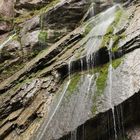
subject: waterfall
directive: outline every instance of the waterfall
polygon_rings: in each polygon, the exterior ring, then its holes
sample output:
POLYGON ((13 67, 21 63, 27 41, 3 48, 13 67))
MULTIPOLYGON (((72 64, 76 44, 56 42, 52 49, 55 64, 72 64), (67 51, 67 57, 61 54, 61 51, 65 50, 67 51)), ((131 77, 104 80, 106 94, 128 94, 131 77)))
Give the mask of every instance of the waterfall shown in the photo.
POLYGON ((69 61, 68 64, 68 73, 69 81, 71 79, 72 67, 72 60, 73 60, 75 56, 72 56, 69 61))
POLYGON ((94 16, 94 3, 92 3, 90 8, 89 11, 90 17, 94 16))
POLYGON ((113 40, 111 37, 110 42, 108 47, 109 57, 109 64, 110 62, 109 67, 109 101, 112 112, 113 122, 114 127, 113 125, 114 130, 115 140, 116 140, 118 136, 117 135, 116 120, 114 106, 112 102, 112 69, 113 71, 112 62, 112 52, 113 40))
MULTIPOLYGON (((100 14, 98 20, 100 21, 98 21, 99 23, 94 27, 93 27, 87 36, 89 37, 87 38, 91 38, 87 41, 86 45, 87 53, 86 51, 87 60, 86 58, 87 64, 87 69, 89 69, 89 63, 93 63, 92 60, 93 62, 92 54, 98 50, 99 50, 100 44, 101 46, 102 38, 106 32, 108 28, 114 20, 115 19, 115 15, 116 9, 118 6, 119 5, 116 5, 110 8, 106 11, 100 14), (96 38, 93 37, 95 36, 96 38), (104 19, 105 18, 107 19, 104 19)), ((115 117, 114 106, 112 104, 112 94, 111 96, 112 92, 112 55, 111 55, 113 43, 113 39, 111 37, 110 42, 108 47, 109 51, 109 58, 110 62, 109 69, 109 90, 110 102, 110 106, 112 110, 113 118, 114 131, 115 139, 117 139, 117 133, 115 117)))
POLYGON ((10 41, 11 41, 16 34, 16 33, 12 35, 0 45, 0 50, 3 49, 4 46, 10 41))
MULTIPOLYGON (((73 58, 74 57, 71 57, 68 63, 68 77, 69 77, 67 82, 64 87, 63 92, 62 90, 61 96, 56 106, 55 107, 54 111, 53 112, 49 118, 50 119, 48 119, 43 123, 42 127, 36 137, 37 140, 41 140, 43 137, 45 132, 49 126, 49 125, 51 122, 56 113, 59 108, 64 97, 66 93, 68 88, 71 81, 71 76, 70 78, 71 73, 71 69, 72 65, 71 67, 71 62, 73 58)), ((76 130, 72 135, 72 139, 73 137, 75 138, 71 140, 76 140, 76 130)))
MULTIPOLYGON (((70 121, 73 126, 73 119, 74 121, 75 119, 75 114, 76 112, 76 115, 77 117, 81 115, 83 115, 82 108, 85 108, 86 104, 85 106, 84 101, 87 99, 85 98, 89 98, 89 95, 91 87, 92 82, 94 75, 86 74, 88 75, 84 75, 86 76, 81 78, 83 81, 84 79, 83 86, 81 86, 81 91, 80 89, 79 96, 76 98, 75 99, 76 101, 74 105, 73 112, 75 112, 71 114, 72 116, 71 121, 70 121), (80 108, 77 107, 79 106, 80 108), (83 94, 82 92, 83 90, 83 94)), ((70 140, 77 140, 78 136, 77 129, 74 129, 74 131, 72 131, 70 136, 70 140)), ((82 131, 84 134, 84 125, 83 123, 82 131)), ((84 140, 84 135, 83 136, 82 134, 81 139, 84 140)), ((72 129, 74 127, 72 126, 71 126, 72 129)))
MULTIPOLYGON (((80 79, 76 84, 78 83, 80 87, 79 86, 77 91, 72 91, 72 93, 68 93, 71 95, 67 95, 68 91, 68 87, 70 87, 72 80, 71 74, 73 73, 72 65, 73 60, 72 62, 74 56, 71 56, 68 62, 68 79, 67 83, 64 83, 64 87, 60 95, 60 97, 57 101, 54 107, 54 111, 53 109, 49 118, 43 122, 43 123, 36 138, 38 140, 42 140, 46 133, 46 136, 50 132, 54 133, 54 131, 57 132, 61 127, 66 126, 65 131, 64 130, 60 130, 60 136, 62 131, 64 131, 66 135, 69 131, 71 131, 70 135, 70 139, 73 140, 77 140, 77 129, 75 129, 77 126, 82 124, 85 122, 85 118, 89 117, 92 113, 91 112, 90 113, 93 101, 91 98, 92 98, 95 90, 91 88, 95 88, 94 84, 96 84, 93 79, 97 77, 93 74, 90 74, 89 72, 84 75, 80 76, 80 79), (56 125, 55 123, 55 116, 58 117, 58 121, 56 125), (49 126, 53 125, 57 127, 54 130, 49 126), (63 115, 64 112, 64 120, 60 118, 62 117, 60 114, 60 113, 63 115), (89 102, 89 97, 92 101, 91 106, 89 102), (86 112, 84 112, 88 107, 90 111, 86 112), (78 115, 79 116, 83 116, 79 119, 78 115), (69 100, 73 100, 70 102, 69 104, 69 100), (63 121, 63 124, 61 124, 61 121, 63 121), (69 96, 68 99, 67 101, 67 96, 69 96), (84 113, 87 114, 84 116, 84 113), (68 105, 69 107, 66 106, 68 105), (66 111, 68 110, 69 112, 66 111), (48 131, 46 130, 49 129, 48 131)), ((115 18, 115 13, 118 7, 118 5, 116 5, 98 15, 97 17, 92 19, 87 22, 91 23, 95 24, 94 25, 84 39, 81 41, 84 48, 83 54, 79 54, 82 56, 86 56, 87 69, 89 70, 91 67, 91 63, 95 63, 93 61, 93 54, 100 49, 103 39, 103 37, 106 33, 108 28, 113 22, 115 18)), ((116 123, 115 118, 114 107, 112 103, 112 72, 112 58, 111 54, 113 42, 113 39, 110 39, 109 47, 109 57, 110 61, 109 72, 109 82, 110 86, 109 90, 110 102, 110 106, 112 110, 113 117, 113 121, 115 137, 116 139, 117 137, 116 123)), ((82 58, 80 61, 80 68, 82 72, 85 68, 83 67, 85 66, 84 61, 82 58)), ((83 140, 84 140, 84 136, 83 135, 83 140)), ((84 132, 84 127, 83 130, 84 132)))
POLYGON ((88 10, 82 20, 83 21, 85 21, 94 16, 95 13, 94 8, 94 3, 92 1, 91 4, 88 10))
POLYGON ((95 75, 89 75, 88 73, 87 77, 89 78, 89 84, 87 90, 88 93, 90 90, 92 80, 94 76, 95 75))
POLYGON ((93 27, 90 31, 86 36, 83 41, 85 45, 84 44, 85 50, 85 52, 84 53, 86 54, 87 60, 86 58, 87 64, 87 69, 89 69, 89 63, 93 63, 93 57, 94 51, 95 53, 98 49, 99 50, 103 40, 103 37, 106 33, 109 26, 111 25, 115 18, 115 13, 116 11, 119 7, 119 5, 114 5, 114 6, 103 12, 96 17, 97 18, 93 17, 90 21, 89 19, 88 24, 85 25, 85 29, 90 23, 93 27))

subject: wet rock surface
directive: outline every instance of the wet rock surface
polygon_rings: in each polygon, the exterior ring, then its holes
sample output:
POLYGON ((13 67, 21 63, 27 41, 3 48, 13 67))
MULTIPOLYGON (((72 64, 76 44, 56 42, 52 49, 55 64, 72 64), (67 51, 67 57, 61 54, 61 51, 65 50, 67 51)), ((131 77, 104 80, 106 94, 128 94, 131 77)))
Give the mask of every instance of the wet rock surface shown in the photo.
MULTIPOLYGON (((101 9, 96 13, 103 11, 100 15, 81 23, 91 4, 89 1, 75 0, 57 2, 51 1, 33 1, 26 0, 15 3, 14 31, 4 35, 4 33, 8 31, 3 28, 2 36, 0 36, 0 42, 7 43, 1 46, 0 69, 0 81, 2 81, 0 85, 0 139, 32 139, 59 139, 73 131, 79 127, 78 133, 81 133, 83 123, 88 124, 86 129, 97 126, 97 122, 100 122, 99 129, 94 129, 94 133, 100 133, 101 140, 107 133, 104 128, 100 128, 106 120, 106 113, 114 105, 117 113, 117 108, 121 103, 126 109, 127 118, 124 113, 125 120, 124 125, 128 128, 127 135, 133 139, 138 140, 139 127, 135 127, 134 132, 129 124, 133 120, 129 118, 127 120, 129 110, 133 110, 134 106, 139 106, 138 101, 139 97, 131 101, 131 97, 139 96, 140 81, 139 52, 140 54, 139 43, 140 43, 139 16, 140 7, 136 0, 135 4, 130 2, 128 7, 125 7, 122 12, 119 6, 111 8, 111 10, 104 11, 107 7, 111 7, 112 1, 98 3, 101 9), (113 39, 113 44, 111 52, 111 58, 108 49, 112 37, 113 39), (109 62, 112 58, 112 69, 110 70, 109 62), (7 42, 7 38, 15 33, 15 35, 7 42), (104 30, 100 31, 101 26, 104 26, 104 30), (92 44, 98 45, 92 49, 92 44), (102 14, 108 17, 103 19, 102 14), (41 7, 45 7, 42 13, 41 7), (48 9, 44 6, 50 5, 48 9), (111 95, 109 94, 111 84, 111 95), (105 119, 100 119, 100 113, 102 117, 105 119), (120 20, 116 15, 121 16, 120 20), (32 14, 34 7, 36 10, 32 14), (130 108, 125 107, 129 104, 130 108), (17 10, 22 7, 21 11, 17 10), (111 77, 112 83, 109 82, 111 77), (114 31, 114 25, 116 28, 114 31)), ((112 122, 110 127, 105 124, 110 130, 113 137, 112 122)), ((137 120, 133 115, 135 113, 131 111, 132 119, 137 120)), ((71 137, 75 137, 74 132, 71 137)), ((91 134, 87 134, 91 138, 91 134)))

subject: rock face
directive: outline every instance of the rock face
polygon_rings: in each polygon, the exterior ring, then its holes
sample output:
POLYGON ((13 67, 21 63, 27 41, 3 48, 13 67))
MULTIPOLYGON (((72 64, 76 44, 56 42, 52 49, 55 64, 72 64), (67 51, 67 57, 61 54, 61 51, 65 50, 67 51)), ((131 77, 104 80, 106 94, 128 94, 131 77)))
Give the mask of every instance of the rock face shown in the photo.
POLYGON ((0 14, 1 16, 12 17, 14 16, 14 0, 9 1, 11 0, 3 0, 1 1, 0 10, 0 14))
POLYGON ((0 34, 2 32, 6 32, 11 30, 12 28, 12 23, 9 19, 11 18, 11 20, 14 16, 14 0, 2 0, 0 6, 0 20, 1 18, 0 23, 0 34))
POLYGON ((39 0, 9 1, 3 0, 0 6, 0 14, 2 18, 2 22, 10 22, 4 19, 5 16, 12 18, 12 28, 1 26, 0 47, 0 82, 0 139, 4 139, 8 140, 15 139, 25 140, 34 139, 38 140, 69 139, 90 140, 115 139, 116 134, 119 140, 126 137, 138 140, 139 130, 139 125, 132 125, 137 130, 135 135, 131 125, 133 121, 138 122, 139 115, 138 110, 140 106, 138 101, 139 97, 140 83, 139 49, 140 35, 140 8, 139 1, 131 1, 113 5, 113 1, 95 1, 77 0, 61 1, 57 0, 43 1, 39 0), (136 111, 136 117, 132 111, 131 110, 136 111), (106 123, 109 117, 109 124, 106 123))

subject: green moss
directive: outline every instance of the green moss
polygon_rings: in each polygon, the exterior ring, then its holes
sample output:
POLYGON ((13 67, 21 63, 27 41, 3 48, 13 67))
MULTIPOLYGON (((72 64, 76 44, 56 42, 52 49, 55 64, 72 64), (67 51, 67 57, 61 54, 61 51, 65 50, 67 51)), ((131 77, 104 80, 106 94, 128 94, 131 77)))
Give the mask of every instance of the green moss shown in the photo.
MULTIPOLYGON (((94 105, 92 106, 92 110, 91 110, 94 115, 97 110, 97 104, 96 106, 97 98, 100 97, 102 95, 105 89, 108 76, 109 63, 107 64, 106 64, 100 67, 98 67, 94 69, 94 73, 98 73, 99 74, 96 81, 96 86, 97 88, 95 94, 93 98, 93 101, 94 105)), ((112 67, 115 69, 121 64, 122 60, 122 58, 118 58, 120 59, 113 60, 112 63, 112 67)))
POLYGON ((123 11, 121 9, 119 10, 115 13, 115 19, 113 23, 109 26, 106 32, 106 34, 103 38, 103 40, 101 44, 101 47, 105 47, 109 45, 110 40, 112 37, 114 42, 117 41, 118 42, 120 38, 119 34, 117 37, 117 35, 113 35, 114 29, 114 27, 116 27, 121 18, 122 14, 123 11))
POLYGON ((118 44, 120 40, 125 38, 127 36, 123 33, 120 35, 114 35, 113 38, 113 43, 114 41, 112 48, 112 52, 114 52, 118 51, 119 45, 118 44))
POLYGON ((98 71, 99 75, 96 82, 97 89, 96 93, 99 95, 101 95, 103 92, 106 86, 106 82, 108 74, 108 72, 109 64, 104 64, 106 65, 96 68, 96 71, 98 71))
POLYGON ((115 18, 114 25, 118 25, 117 24, 120 20, 121 17, 123 13, 123 10, 122 9, 118 10, 115 14, 115 18))
POLYGON ((115 70, 121 63, 122 61, 122 58, 117 58, 119 59, 114 60, 113 59, 112 66, 115 70))
POLYGON ((97 107, 95 103, 92 107, 92 110, 91 110, 94 115, 97 111, 97 107))
POLYGON ((113 46, 112 51, 113 52, 119 51, 118 50, 118 45, 114 45, 116 46, 113 46))
MULTIPOLYGON (((103 92, 106 86, 107 76, 108 78, 108 72, 109 64, 110 63, 106 64, 100 67, 95 68, 94 72, 95 70, 95 73, 99 73, 99 75, 96 82, 97 90, 96 94, 97 93, 99 95, 101 95, 103 92)), ((112 63, 112 67, 115 69, 121 64, 122 60, 122 58, 118 58, 120 59, 113 60, 112 63)))
POLYGON ((89 24, 85 27, 84 36, 85 36, 92 30, 92 26, 89 24))
POLYGON ((29 13, 27 14, 25 14, 18 17, 14 19, 14 24, 19 24, 23 22, 32 18, 33 16, 29 13))
POLYGON ((29 60, 36 56, 36 54, 37 56, 40 51, 38 50, 34 50, 29 54, 27 56, 28 61, 29 60))
POLYGON ((69 95, 71 95, 73 93, 77 86, 79 81, 80 81, 81 75, 77 73, 78 74, 73 75, 73 78, 72 76, 71 81, 68 87, 69 95))
POLYGON ((54 0, 46 6, 40 9, 41 10, 36 10, 36 13, 41 14, 47 12, 50 8, 54 6, 59 2, 61 1, 59 0, 54 0))
MULTIPOLYGON (((17 62, 17 63, 3 69, 1 73, 0 74, 1 74, 0 79, 4 80, 5 79, 9 77, 14 74, 16 73, 14 72, 16 72, 22 68, 24 67, 22 66, 26 65, 22 62, 21 61, 17 62)), ((1 68, 0 67, 0 69, 1 69, 1 68)))
POLYGON ((41 31, 39 34, 38 38, 40 43, 46 43, 47 41, 48 35, 47 31, 41 31))

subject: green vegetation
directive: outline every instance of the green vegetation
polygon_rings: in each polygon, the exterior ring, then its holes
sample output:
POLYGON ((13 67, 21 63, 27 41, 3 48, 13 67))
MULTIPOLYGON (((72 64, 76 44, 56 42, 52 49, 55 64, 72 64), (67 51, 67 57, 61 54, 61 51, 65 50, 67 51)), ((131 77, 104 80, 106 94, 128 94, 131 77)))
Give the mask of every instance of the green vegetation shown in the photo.
POLYGON ((74 75, 73 75, 71 79, 71 81, 68 87, 69 95, 71 95, 73 93, 77 86, 79 81, 80 81, 81 76, 82 75, 78 73, 74 75))
POLYGON ((92 107, 92 110, 91 110, 94 115, 97 111, 97 107, 95 103, 92 107))
POLYGON ((86 36, 91 30, 93 28, 91 24, 87 24, 89 25, 85 26, 84 36, 86 36))
MULTIPOLYGON (((92 113, 94 114, 97 110, 96 102, 97 98, 98 97, 102 95, 105 89, 108 76, 109 63, 108 63, 104 65, 96 68, 94 69, 94 73, 98 73, 99 74, 96 81, 96 88, 97 86, 96 92, 93 98, 93 102, 94 104, 92 108, 92 113)), ((113 60, 112 63, 112 67, 115 69, 121 64, 122 60, 122 58, 118 58, 120 59, 113 60)))
POLYGON ((1 78, 0 76, 1 80, 2 80, 7 78, 14 74, 14 73, 22 68, 23 68, 24 64, 22 62, 18 62, 18 63, 11 66, 7 67, 3 69, 3 67, 0 67, 1 71, 2 69, 1 76, 1 78))
POLYGON ((118 44, 120 40, 125 38, 126 37, 124 33, 120 34, 122 35, 114 35, 113 38, 113 43, 114 41, 112 48, 112 52, 113 52, 117 51, 119 47, 118 44))
POLYGON ((110 63, 106 64, 100 67, 96 68, 96 70, 99 74, 99 75, 96 82, 97 89, 96 93, 98 94, 96 95, 101 95, 103 92, 106 86, 106 84, 108 73, 109 64, 110 63))
POLYGON ((113 41, 116 42, 117 40, 117 44, 119 40, 121 36, 122 35, 113 35, 114 29, 114 27, 116 27, 121 18, 123 12, 121 8, 120 10, 118 10, 115 14, 115 19, 113 23, 109 26, 106 32, 106 34, 103 38, 103 40, 101 46, 101 47, 105 47, 109 45, 110 39, 113 38, 113 41))
MULTIPOLYGON (((109 64, 109 63, 102 66, 95 68, 95 73, 97 73, 98 71, 99 75, 96 82, 97 90, 97 94, 100 95, 102 94, 106 86, 107 76, 108 78, 108 72, 109 64)), ((122 60, 120 57, 119 59, 113 60, 112 63, 112 67, 115 69, 121 64, 122 60)))
POLYGON ((46 43, 48 36, 48 35, 47 31, 41 31, 39 34, 38 38, 40 43, 44 43, 42 44, 46 43))
POLYGON ((112 66, 115 70, 121 63, 122 61, 122 58, 117 58, 119 59, 114 60, 113 59, 112 66))
POLYGON ((36 56, 36 54, 37 56, 40 51, 38 50, 32 50, 34 51, 30 52, 31 53, 27 55, 27 59, 29 60, 36 56))

